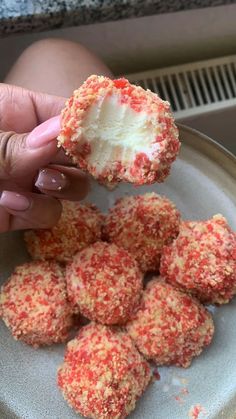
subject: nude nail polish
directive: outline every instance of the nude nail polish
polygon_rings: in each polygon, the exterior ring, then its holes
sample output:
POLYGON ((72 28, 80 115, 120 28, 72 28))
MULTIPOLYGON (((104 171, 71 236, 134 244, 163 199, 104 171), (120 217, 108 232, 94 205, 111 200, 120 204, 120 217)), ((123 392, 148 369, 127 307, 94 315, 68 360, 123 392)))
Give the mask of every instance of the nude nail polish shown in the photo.
POLYGON ((15 192, 9 191, 3 191, 0 198, 0 205, 9 209, 17 211, 23 211, 27 210, 30 206, 30 200, 25 196, 15 192))
POLYGON ((56 170, 52 169, 47 169, 47 168, 41 170, 38 175, 35 185, 38 189, 43 189, 51 191, 60 191, 66 187, 67 187, 69 182, 68 181, 67 177, 62 173, 56 170))

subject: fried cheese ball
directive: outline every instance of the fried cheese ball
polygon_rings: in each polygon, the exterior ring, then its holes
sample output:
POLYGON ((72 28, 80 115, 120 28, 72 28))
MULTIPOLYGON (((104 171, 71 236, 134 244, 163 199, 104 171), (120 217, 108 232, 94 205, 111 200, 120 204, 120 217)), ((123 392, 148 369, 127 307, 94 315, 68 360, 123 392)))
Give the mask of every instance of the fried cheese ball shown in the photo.
POLYGON ((192 362, 192 358, 200 354, 205 346, 210 345, 214 331, 214 327, 212 318, 209 312, 194 298, 174 288, 159 278, 154 278, 147 286, 142 298, 141 307, 126 326, 128 332, 140 352, 148 359, 152 360, 158 365, 175 365, 187 368, 192 362))
POLYGON ((32 230, 25 232, 25 240, 28 251, 33 259, 46 260, 54 260, 65 263, 71 260, 74 254, 91 244, 97 241, 101 238, 101 229, 103 217, 99 210, 94 205, 88 204, 82 204, 78 202, 62 201, 63 208, 61 217, 57 225, 50 229, 46 229, 32 230))
POLYGON ((71 264, 67 265, 66 276, 68 295, 69 299, 75 310, 79 310, 85 317, 107 325, 124 323, 128 320, 135 309, 137 309, 140 300, 142 289, 142 281, 143 277, 137 263, 127 251, 114 245, 103 242, 97 242, 75 255, 71 264))
POLYGON ((87 171, 100 182, 106 184, 115 184, 120 181, 132 182, 138 185, 162 182, 168 176, 172 162, 176 159, 180 146, 177 129, 171 112, 169 103, 162 100, 154 93, 129 83, 125 78, 112 80, 107 77, 91 75, 67 102, 62 114, 62 123, 61 132, 58 138, 58 144, 63 147, 66 153, 70 155, 78 166, 87 171))
POLYGON ((206 221, 191 221, 181 223, 179 235, 175 241, 164 249, 161 261, 160 271, 163 277, 172 284, 179 287, 197 297, 202 303, 211 304, 224 304, 229 302, 236 293, 236 235, 230 228, 226 220, 222 215, 219 214, 206 221))
POLYGON ((0 313, 3 320, 16 340, 20 340, 35 347, 43 345, 51 345, 54 343, 63 342, 68 339, 69 332, 73 325, 73 316, 71 307, 67 299, 66 284, 65 278, 62 270, 56 262, 36 261, 23 264, 17 267, 6 283, 2 286, 0 296, 0 313))
POLYGON ((82 328, 77 337, 68 343, 64 361, 58 372, 58 385, 65 399, 76 412, 88 418, 101 419, 124 419, 135 407, 136 401, 142 394, 148 385, 151 378, 151 372, 148 364, 139 352, 137 351, 130 338, 126 333, 99 324, 92 323, 82 328))
POLYGON ((104 238, 108 241, 116 244, 125 248, 134 256, 143 272, 152 271, 157 271, 159 267, 161 253, 164 246, 172 241, 177 236, 179 229, 180 215, 174 204, 170 200, 155 193, 147 193, 142 195, 124 197, 118 200, 105 219, 103 230, 104 238))

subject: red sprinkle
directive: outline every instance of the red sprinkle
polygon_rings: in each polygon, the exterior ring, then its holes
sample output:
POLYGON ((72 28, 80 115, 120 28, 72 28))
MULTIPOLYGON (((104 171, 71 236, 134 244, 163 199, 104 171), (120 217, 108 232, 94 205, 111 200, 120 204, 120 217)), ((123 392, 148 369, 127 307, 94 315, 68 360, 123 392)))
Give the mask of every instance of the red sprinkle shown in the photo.
POLYGON ((161 379, 161 378, 159 373, 157 369, 155 368, 153 371, 153 376, 157 382, 158 381, 161 379))
POLYGON ((196 405, 191 407, 189 411, 189 418, 192 419, 198 419, 201 412, 202 413, 206 413, 205 409, 199 404, 196 405))

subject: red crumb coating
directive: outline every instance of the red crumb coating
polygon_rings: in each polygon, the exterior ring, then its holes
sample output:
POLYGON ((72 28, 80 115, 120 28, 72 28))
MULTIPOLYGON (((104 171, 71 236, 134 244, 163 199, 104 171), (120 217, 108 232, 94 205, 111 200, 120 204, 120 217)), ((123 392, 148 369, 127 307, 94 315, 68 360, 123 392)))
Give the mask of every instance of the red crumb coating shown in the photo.
POLYGON ((130 317, 132 313, 138 306, 140 300, 142 289, 142 274, 138 267, 137 263, 127 251, 112 244, 101 242, 97 242, 75 255, 72 263, 67 266, 66 275, 68 294, 69 298, 76 311, 77 309, 86 317, 104 324, 121 324, 127 321, 130 317))
POLYGON ((203 303, 218 304, 226 304, 236 293, 236 236, 228 225, 226 219, 221 215, 215 215, 212 219, 205 221, 191 221, 181 223, 179 236, 173 243, 165 248, 162 257, 160 270, 162 275, 172 284, 179 287, 195 296, 203 303))
POLYGON ((143 294, 140 308, 126 327, 129 334, 139 350, 146 358, 154 361, 159 365, 174 365, 184 367, 188 367, 191 363, 193 357, 199 355, 202 351, 203 347, 210 344, 214 331, 214 327, 212 318, 209 312, 194 298, 174 288, 169 284, 165 283, 161 278, 155 278, 148 284, 146 289, 143 294))
POLYGON ((135 407, 136 401, 143 393, 151 379, 151 372, 148 364, 134 346, 129 336, 125 333, 99 324, 92 323, 82 328, 76 338, 68 343, 66 352, 64 362, 58 371, 58 385, 62 392, 65 399, 76 412, 88 418, 101 419, 124 419, 135 407))
MULTIPOLYGON (((91 75, 67 102, 61 116, 62 125, 61 132, 58 138, 58 142, 73 159, 75 163, 88 172, 102 183, 107 184, 115 184, 120 181, 130 182, 139 185, 157 182, 163 182, 170 172, 170 166, 176 158, 180 147, 178 136, 178 131, 171 113, 169 103, 162 100, 155 94, 149 90, 145 91, 143 88, 130 84, 125 78, 114 80, 101 76, 91 75), (112 156, 107 160, 108 164, 102 165, 105 154, 104 147, 108 150, 107 145, 99 144, 100 154, 96 161, 93 160, 93 146, 84 133, 84 122, 92 105, 97 104, 101 106, 104 98, 116 97, 118 101, 118 106, 126 105, 125 108, 133 110, 135 115, 141 115, 146 117, 144 128, 151 132, 146 139, 146 147, 139 148, 137 144, 135 149, 131 144, 127 144, 127 148, 122 150, 118 138, 116 145, 109 141, 109 148, 113 144, 114 148, 112 156)), ((126 121, 124 116, 124 126, 126 121)))
POLYGON ((132 254, 139 264, 140 267, 143 272, 159 270, 160 258, 163 246, 171 242, 177 235, 179 230, 180 214, 173 203, 166 198, 153 193, 147 193, 147 194, 135 196, 129 196, 119 199, 106 217, 103 229, 103 234, 105 239, 127 249, 132 254))
POLYGON ((66 283, 62 270, 58 264, 54 262, 45 262, 37 261, 26 263, 17 267, 6 283, 1 287, 0 302, 0 311, 2 318, 16 340, 20 340, 35 347, 42 345, 50 345, 54 343, 63 342, 68 339, 69 332, 73 324, 73 317, 71 308, 67 300, 66 283))
POLYGON ((25 232, 25 241, 29 252, 33 259, 46 260, 52 259, 59 262, 67 262, 72 259, 74 254, 91 244, 97 241, 101 238, 101 229, 103 218, 103 216, 95 206, 90 204, 83 204, 76 202, 62 201, 63 209, 61 217, 57 225, 50 229, 33 230, 25 232))

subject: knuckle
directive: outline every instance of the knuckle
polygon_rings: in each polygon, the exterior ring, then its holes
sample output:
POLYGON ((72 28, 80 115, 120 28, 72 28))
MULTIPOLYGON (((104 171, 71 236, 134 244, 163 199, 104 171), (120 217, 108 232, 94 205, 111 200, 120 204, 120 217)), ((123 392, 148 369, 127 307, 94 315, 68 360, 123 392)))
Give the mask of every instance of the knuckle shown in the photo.
POLYGON ((24 137, 20 136, 13 132, 6 132, 0 131, 0 179, 5 180, 11 177, 13 177, 16 170, 16 166, 19 161, 20 153, 20 149, 23 153, 22 146, 24 149, 24 143, 23 141, 24 137))
POLYGON ((0 125, 1 129, 6 131, 10 130, 11 123, 12 119, 12 111, 15 107, 15 103, 14 90, 13 86, 6 84, 0 83, 0 125))
POLYGON ((11 139, 12 135, 15 135, 11 132, 0 132, 0 173, 1 179, 6 179, 9 177, 12 170, 12 156, 11 143, 11 139))

